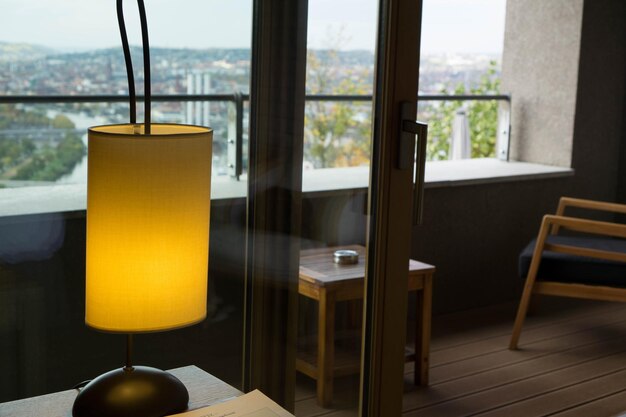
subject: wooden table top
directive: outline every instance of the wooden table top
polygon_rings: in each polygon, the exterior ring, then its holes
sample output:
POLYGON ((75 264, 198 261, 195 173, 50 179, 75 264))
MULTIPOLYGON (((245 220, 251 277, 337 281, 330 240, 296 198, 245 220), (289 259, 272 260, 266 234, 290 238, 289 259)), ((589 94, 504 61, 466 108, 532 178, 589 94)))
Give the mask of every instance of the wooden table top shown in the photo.
MULTIPOLYGON (((365 247, 358 245, 347 245, 345 246, 310 249, 301 251, 299 274, 299 279, 323 286, 327 284, 350 280, 359 280, 364 278, 366 257, 365 247), (333 263, 333 253, 339 249, 353 250, 359 252, 359 263, 352 265, 342 265, 333 263)), ((413 260, 409 260, 409 273, 425 273, 434 272, 435 266, 413 260)))
MULTIPOLYGON (((188 410, 196 409, 242 395, 240 391, 194 365, 168 370, 186 386, 190 397, 188 410)), ((0 404, 0 417, 71 417, 71 409, 78 392, 76 389, 59 392, 0 404)))

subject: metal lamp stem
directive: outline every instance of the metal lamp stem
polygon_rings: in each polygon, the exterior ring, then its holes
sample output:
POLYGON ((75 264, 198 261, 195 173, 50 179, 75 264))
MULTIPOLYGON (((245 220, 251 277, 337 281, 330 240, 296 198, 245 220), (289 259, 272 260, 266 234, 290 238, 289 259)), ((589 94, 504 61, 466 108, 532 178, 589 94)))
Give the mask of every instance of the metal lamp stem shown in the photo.
MULTIPOLYGON (((144 78, 144 94, 145 100, 144 105, 145 123, 145 133, 150 135, 151 129, 151 83, 150 60, 149 43, 146 12, 143 0, 137 0, 138 4, 141 26, 143 48, 144 78)), ((123 13, 123 0, 117 0, 117 15, 123 49, 129 87, 129 93, 130 123, 136 124, 136 96, 134 80, 132 60, 123 13)))
POLYGON ((133 334, 128 333, 127 336, 126 357, 126 364, 124 368, 125 371, 130 371, 134 370, 132 364, 133 342, 133 334))

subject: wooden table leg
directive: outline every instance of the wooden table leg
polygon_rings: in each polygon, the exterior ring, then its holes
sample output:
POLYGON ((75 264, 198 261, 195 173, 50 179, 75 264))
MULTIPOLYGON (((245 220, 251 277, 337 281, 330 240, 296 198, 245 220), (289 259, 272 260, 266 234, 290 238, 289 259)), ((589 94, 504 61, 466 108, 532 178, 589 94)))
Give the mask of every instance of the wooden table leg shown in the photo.
POLYGON ((415 362, 414 381, 415 385, 428 385, 429 373, 429 354, 430 346, 431 324, 432 286, 432 274, 426 274, 424 277, 423 289, 417 291, 416 298, 416 326, 415 349, 415 362))
POLYGON ((323 407, 328 407, 332 402, 333 390, 334 348, 335 305, 335 292, 329 292, 325 289, 321 287, 319 297, 318 326, 318 352, 317 375, 317 396, 318 404, 323 407))

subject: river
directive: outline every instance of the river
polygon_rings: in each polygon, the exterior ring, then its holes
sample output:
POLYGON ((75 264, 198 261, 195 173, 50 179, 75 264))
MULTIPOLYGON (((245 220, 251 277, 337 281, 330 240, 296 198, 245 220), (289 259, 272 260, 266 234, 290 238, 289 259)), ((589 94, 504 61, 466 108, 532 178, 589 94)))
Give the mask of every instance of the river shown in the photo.
MULTIPOLYGON (((63 112, 63 114, 69 118, 75 125, 78 130, 82 130, 85 132, 81 138, 86 147, 88 142, 87 135, 87 129, 92 126, 107 124, 109 122, 103 117, 92 117, 88 116, 83 113, 69 113, 63 112)), ((85 155, 81 161, 75 166, 71 173, 65 175, 57 180, 56 183, 60 184, 81 183, 87 183, 87 155, 85 155)), ((53 118, 58 112, 51 111, 48 115, 53 118)))

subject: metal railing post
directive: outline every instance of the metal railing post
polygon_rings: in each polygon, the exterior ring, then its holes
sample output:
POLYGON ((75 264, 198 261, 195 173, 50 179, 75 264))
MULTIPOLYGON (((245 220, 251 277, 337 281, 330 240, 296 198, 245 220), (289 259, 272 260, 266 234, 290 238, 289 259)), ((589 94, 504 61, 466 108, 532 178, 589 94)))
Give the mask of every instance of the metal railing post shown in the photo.
POLYGON ((508 161, 510 157, 511 112, 511 100, 510 99, 501 101, 498 107, 498 119, 496 145, 497 158, 504 161, 508 161))
POLYGON ((244 105, 243 106, 244 99, 243 94, 239 92, 235 94, 236 118, 236 163, 235 168, 236 178, 238 181, 243 171, 243 127, 244 105))
POLYGON ((228 114, 227 118, 228 122, 227 129, 227 168, 229 177, 238 180, 237 169, 237 139, 238 135, 237 128, 237 121, 238 115, 236 101, 236 97, 234 100, 228 102, 228 114))
POLYGON ((228 172, 230 177, 239 180, 243 170, 243 125, 244 107, 243 109, 244 96, 240 91, 233 95, 232 103, 229 103, 228 126, 228 145, 227 150, 228 172))

